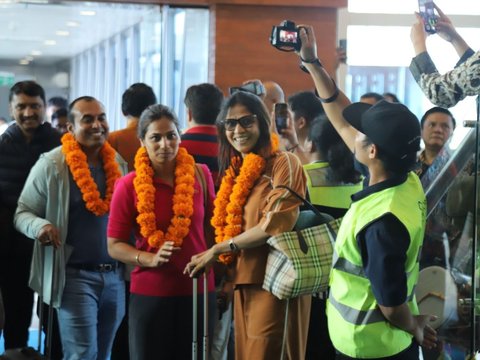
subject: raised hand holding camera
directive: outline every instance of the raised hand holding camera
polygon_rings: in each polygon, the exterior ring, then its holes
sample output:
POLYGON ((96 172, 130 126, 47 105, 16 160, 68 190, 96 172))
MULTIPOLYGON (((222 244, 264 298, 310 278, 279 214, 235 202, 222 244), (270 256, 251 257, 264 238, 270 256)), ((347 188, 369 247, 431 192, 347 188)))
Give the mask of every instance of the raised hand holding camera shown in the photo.
POLYGON ((273 26, 270 38, 270 43, 279 50, 283 51, 292 52, 294 51, 300 54, 301 60, 306 63, 314 63, 318 59, 316 53, 316 42, 311 27, 302 25, 296 26, 294 22, 290 20, 285 20, 281 22, 280 26, 273 26))

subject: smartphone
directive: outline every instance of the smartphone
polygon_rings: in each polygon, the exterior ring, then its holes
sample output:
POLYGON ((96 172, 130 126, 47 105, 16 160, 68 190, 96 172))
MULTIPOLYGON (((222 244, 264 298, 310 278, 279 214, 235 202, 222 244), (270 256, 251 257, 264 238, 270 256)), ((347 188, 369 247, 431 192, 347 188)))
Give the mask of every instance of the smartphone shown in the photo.
POLYGON ((280 132, 287 127, 288 109, 288 105, 285 103, 276 103, 274 108, 275 118, 275 122, 277 130, 278 131, 280 132))
POLYGON ((437 18, 434 11, 435 10, 433 0, 418 0, 419 8, 419 13, 423 20, 425 31, 430 34, 436 33, 435 24, 436 26, 437 18))
POLYGON ((347 39, 339 39, 339 49, 344 53, 342 54, 341 55, 341 59, 339 54, 339 59, 340 63, 346 63, 347 57, 347 39))

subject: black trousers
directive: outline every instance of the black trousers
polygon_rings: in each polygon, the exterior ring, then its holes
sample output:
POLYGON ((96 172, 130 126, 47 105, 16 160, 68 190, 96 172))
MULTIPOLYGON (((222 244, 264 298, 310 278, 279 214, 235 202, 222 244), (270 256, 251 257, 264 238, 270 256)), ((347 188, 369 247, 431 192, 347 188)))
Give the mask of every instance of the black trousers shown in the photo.
POLYGON ((306 360, 315 360, 319 359, 326 360, 334 360, 336 356, 335 348, 334 348, 329 336, 326 312, 326 299, 323 299, 313 296, 312 299, 308 334, 307 341, 306 360))
POLYGON ((125 281, 125 295, 126 297, 125 302, 127 310, 123 319, 116 333, 113 345, 110 360, 130 360, 129 351, 129 330, 128 313, 130 294, 130 282, 125 281))
MULTIPOLYGON (((184 296, 180 297, 156 297, 131 294, 129 309, 129 336, 130 356, 131 360, 156 360, 160 359, 177 360, 192 359, 192 298, 184 296)), ((198 295, 198 349, 199 359, 201 359, 202 350, 203 320, 203 297, 198 295)), ((216 304, 215 293, 211 292, 209 296, 209 324, 209 334, 213 334, 214 321, 216 314, 216 304)))
MULTIPOLYGON (((418 343, 414 340, 413 340, 410 346, 401 352, 395 355, 386 357, 374 358, 377 360, 418 360, 419 358, 419 347, 418 343)), ((337 352, 336 359, 343 360, 350 360, 355 359, 343 354, 337 352)))
POLYGON ((5 234, 0 234, 1 239, 0 264, 0 286, 4 305, 5 315, 4 335, 5 349, 9 349, 27 347, 29 332, 33 310, 33 291, 29 288, 28 284, 33 247, 33 240, 27 238, 12 229, 8 234, 8 239, 5 234))

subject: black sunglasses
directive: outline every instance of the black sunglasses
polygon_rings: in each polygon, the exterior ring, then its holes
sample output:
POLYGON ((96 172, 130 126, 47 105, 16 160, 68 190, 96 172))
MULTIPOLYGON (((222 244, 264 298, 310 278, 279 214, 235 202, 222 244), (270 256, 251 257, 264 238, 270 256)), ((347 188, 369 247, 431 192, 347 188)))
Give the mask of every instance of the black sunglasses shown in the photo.
POLYGON ((231 131, 232 131, 236 128, 237 124, 239 124, 245 129, 252 127, 257 117, 255 114, 249 114, 251 115, 246 115, 240 118, 236 119, 230 118, 232 119, 225 119, 223 122, 224 125, 226 130, 231 131))

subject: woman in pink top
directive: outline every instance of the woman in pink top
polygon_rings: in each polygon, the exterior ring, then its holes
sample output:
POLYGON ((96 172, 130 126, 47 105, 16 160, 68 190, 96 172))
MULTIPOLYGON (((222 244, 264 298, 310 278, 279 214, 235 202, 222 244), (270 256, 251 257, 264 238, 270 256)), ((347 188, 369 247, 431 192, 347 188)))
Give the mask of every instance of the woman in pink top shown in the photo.
MULTIPOLYGON (((142 144, 135 158, 135 171, 128 174, 117 182, 111 205, 108 228, 108 250, 112 257, 125 263, 137 265, 131 275, 131 293, 129 309, 129 332, 130 358, 141 360, 162 358, 169 359, 186 359, 191 357, 192 321, 192 281, 182 272, 192 255, 208 249, 204 233, 204 218, 211 218, 214 196, 214 186, 209 170, 205 165, 197 165, 185 149, 179 148, 180 139, 177 118, 170 109, 162 105, 152 105, 142 113, 138 126, 138 135, 142 144), (135 238, 135 247, 129 242, 132 232, 135 238), (207 196, 204 191, 202 183, 206 184, 207 196)), ((213 277, 211 272, 208 279, 208 290, 210 294, 211 313, 213 317, 215 304, 213 277)))

